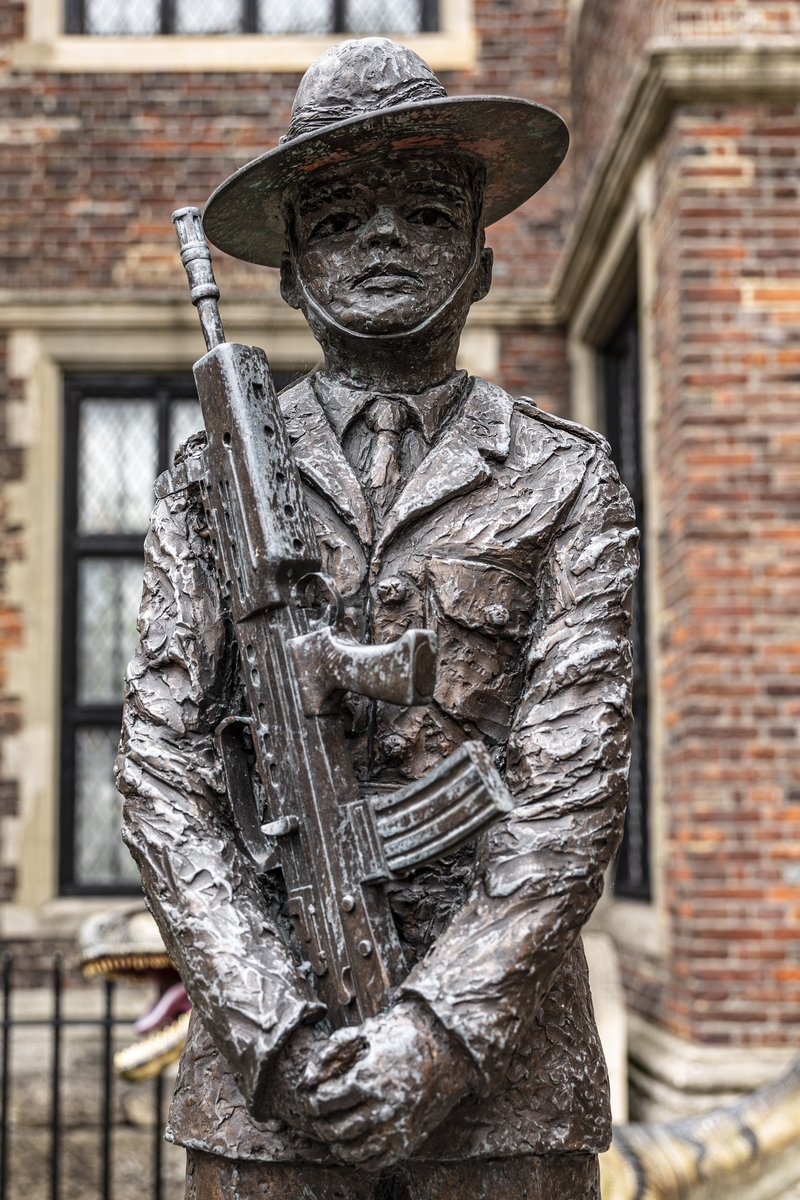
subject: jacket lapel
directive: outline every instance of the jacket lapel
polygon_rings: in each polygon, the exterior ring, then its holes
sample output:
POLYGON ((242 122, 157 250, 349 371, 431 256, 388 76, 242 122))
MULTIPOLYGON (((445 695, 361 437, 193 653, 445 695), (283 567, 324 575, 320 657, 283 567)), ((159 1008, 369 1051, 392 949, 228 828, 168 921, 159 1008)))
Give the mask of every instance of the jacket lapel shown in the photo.
POLYGON ((282 393, 279 399, 297 466, 301 473, 325 497, 330 500, 344 518, 355 530, 364 546, 370 546, 373 539, 373 525, 370 510, 355 473, 345 457, 338 440, 315 394, 309 378, 305 378, 282 393))
POLYGON ((480 379, 475 379, 463 410, 455 423, 434 446, 401 492, 387 516, 375 553, 379 555, 398 530, 419 516, 429 512, 454 497, 465 494, 487 481, 492 473, 486 459, 505 460, 510 450, 510 427, 514 401, 505 391, 480 379))
MULTIPOLYGON (((510 427, 514 401, 503 389, 475 378, 461 414, 433 447, 401 492, 388 514, 374 554, 380 554, 394 535, 409 522, 460 495, 466 494, 490 479, 492 472, 488 460, 504 461, 510 449, 510 427)), ((309 379, 305 378, 281 394, 280 402, 298 470, 325 497, 329 499, 358 535, 363 545, 369 548, 374 536, 371 512, 356 475, 346 458, 309 379)))

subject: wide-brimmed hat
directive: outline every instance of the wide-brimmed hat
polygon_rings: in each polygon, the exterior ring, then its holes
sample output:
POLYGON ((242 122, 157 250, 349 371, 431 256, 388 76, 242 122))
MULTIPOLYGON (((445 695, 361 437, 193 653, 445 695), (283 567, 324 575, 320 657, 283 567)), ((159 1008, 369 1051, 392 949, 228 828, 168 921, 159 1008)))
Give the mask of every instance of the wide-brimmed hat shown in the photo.
POLYGON ((567 151, 569 136, 564 120, 548 107, 525 99, 490 96, 450 97, 423 59, 409 49, 382 37, 339 42, 316 60, 301 80, 293 105, 289 129, 278 146, 239 169, 219 186, 207 202, 203 218, 206 235, 220 249, 243 260, 278 267, 286 247, 284 201, 287 190, 320 169, 368 155, 398 151, 468 152, 482 160, 487 169, 483 224, 489 225, 512 211, 542 187, 560 165, 567 151))

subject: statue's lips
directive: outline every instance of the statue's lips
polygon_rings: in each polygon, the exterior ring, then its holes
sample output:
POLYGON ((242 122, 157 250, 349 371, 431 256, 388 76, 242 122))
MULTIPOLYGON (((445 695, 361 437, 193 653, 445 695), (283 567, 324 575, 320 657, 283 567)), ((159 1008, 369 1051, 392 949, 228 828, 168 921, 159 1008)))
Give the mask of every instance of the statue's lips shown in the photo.
POLYGON ((351 290, 363 285, 379 287, 407 286, 409 282, 418 287, 422 287, 424 282, 418 274, 396 263, 387 263, 373 265, 355 277, 351 285, 351 290))

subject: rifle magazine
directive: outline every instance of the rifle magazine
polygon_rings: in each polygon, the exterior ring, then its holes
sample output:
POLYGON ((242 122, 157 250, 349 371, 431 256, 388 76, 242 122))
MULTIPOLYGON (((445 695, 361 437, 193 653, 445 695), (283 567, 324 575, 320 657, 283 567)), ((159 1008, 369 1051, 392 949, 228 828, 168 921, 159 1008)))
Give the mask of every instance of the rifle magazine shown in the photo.
POLYGON ((372 807, 386 865, 391 876, 400 876, 456 850, 471 841, 497 820, 512 810, 513 800, 483 745, 477 742, 467 742, 428 775, 393 793, 372 798, 372 807))

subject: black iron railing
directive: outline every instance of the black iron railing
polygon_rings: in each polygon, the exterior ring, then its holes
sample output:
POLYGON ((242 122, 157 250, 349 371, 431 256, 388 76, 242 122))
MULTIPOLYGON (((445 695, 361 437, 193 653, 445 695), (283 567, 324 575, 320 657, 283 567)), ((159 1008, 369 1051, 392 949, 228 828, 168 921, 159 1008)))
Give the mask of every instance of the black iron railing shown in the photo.
MULTIPOLYGON (((61 954, 54 954, 50 981, 51 1011, 48 1017, 26 1017, 11 1012, 14 987, 14 961, 10 953, 4 953, 1 960, 2 980, 2 1063, 0 1069, 0 1200, 12 1200, 11 1150, 15 1127, 11 1120, 13 1032, 33 1027, 45 1027, 51 1030, 49 1073, 49 1162, 47 1166, 49 1200, 68 1200, 62 1175, 62 1144, 64 1133, 62 1095, 63 1041, 65 1028, 77 1026, 97 1028, 99 1034, 101 1071, 100 1114, 98 1131, 100 1168, 97 1195, 104 1200, 113 1199, 113 1108, 115 1077, 113 1067, 114 1027, 131 1024, 130 1018, 115 1016, 115 984, 105 980, 104 1014, 99 1017, 68 1017, 63 1015, 63 966, 61 954)), ((164 1200, 163 1159, 164 1108, 165 1092, 163 1079, 160 1074, 149 1084, 137 1085, 151 1088, 153 1124, 150 1171, 150 1191, 145 1171, 139 1196, 144 1200, 164 1200)))

